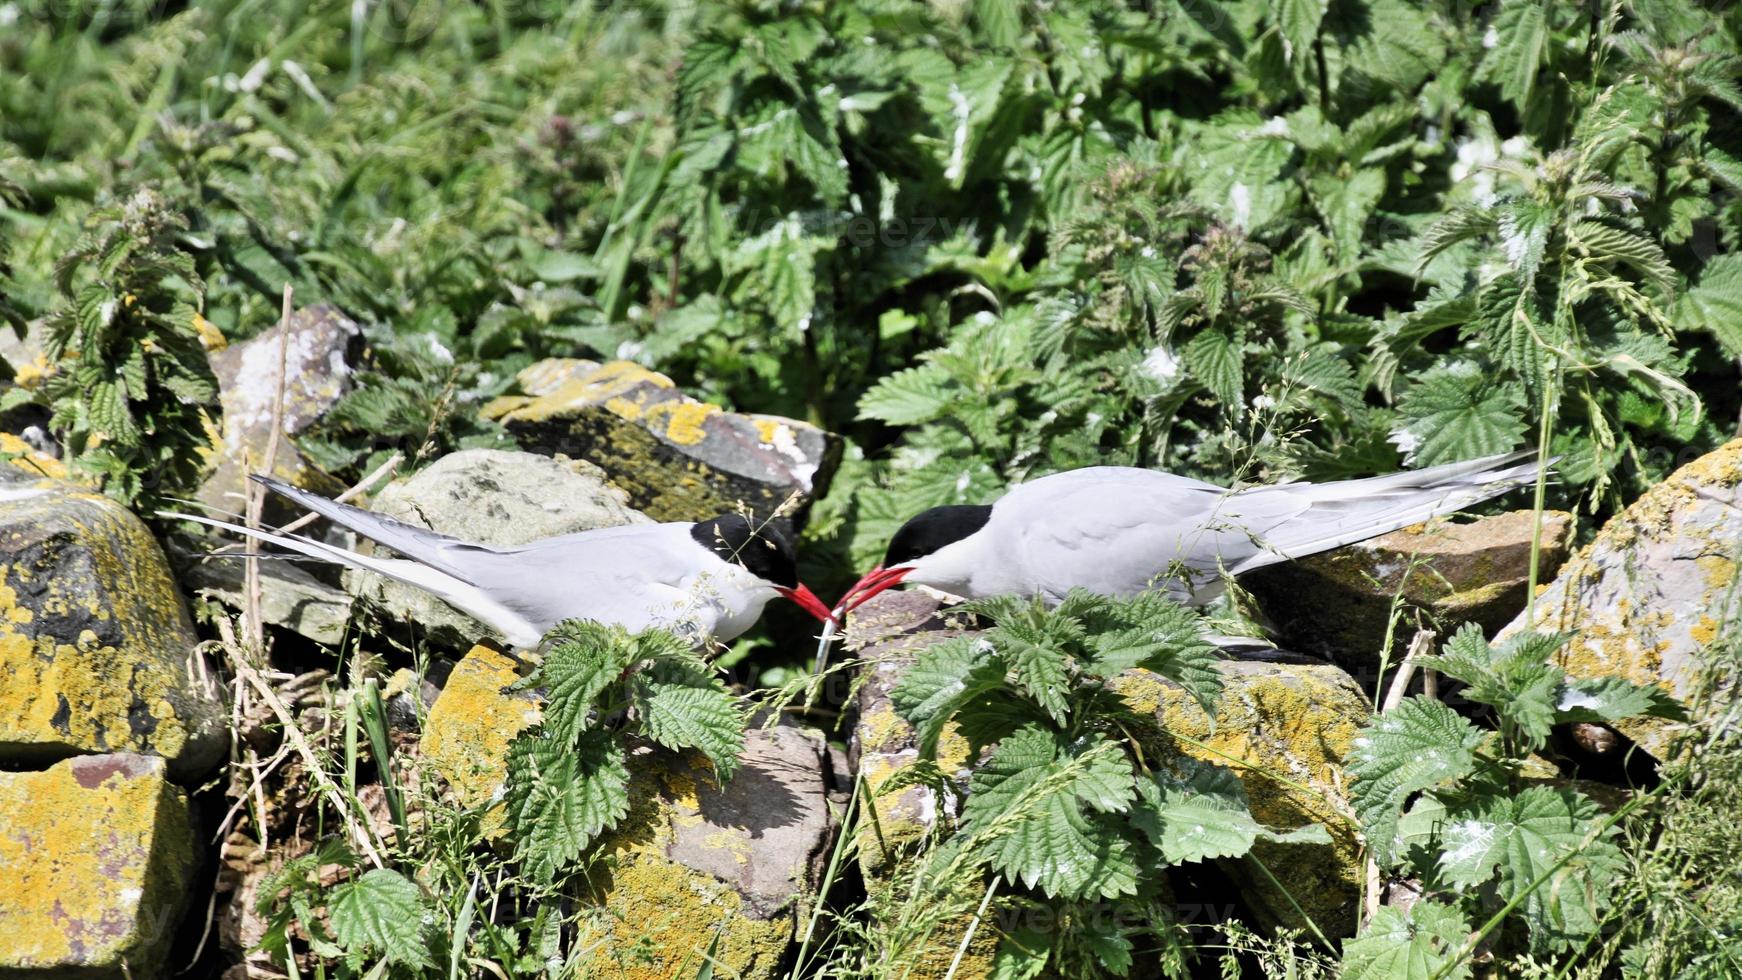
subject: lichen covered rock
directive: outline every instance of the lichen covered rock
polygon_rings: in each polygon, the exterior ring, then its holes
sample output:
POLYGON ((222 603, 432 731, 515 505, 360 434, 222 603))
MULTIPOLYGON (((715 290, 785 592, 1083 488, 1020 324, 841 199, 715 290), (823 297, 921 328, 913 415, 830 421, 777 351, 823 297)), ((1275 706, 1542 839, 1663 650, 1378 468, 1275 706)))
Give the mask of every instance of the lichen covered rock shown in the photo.
POLYGON ((113 500, 96 493, 0 468, 0 763, 34 763, 76 753, 135 752, 164 756, 174 777, 186 781, 202 775, 221 756, 225 743, 223 702, 214 686, 189 673, 197 639, 157 542, 139 519, 113 500))
MULTIPOLYGON (((1472 621, 1491 633, 1508 623, 1525 605, 1533 527, 1531 511, 1518 511, 1459 524, 1441 518, 1328 552, 1259 569, 1242 577, 1241 585, 1251 593, 1282 646, 1351 665, 1376 666, 1384 649, 1393 603, 1401 592, 1406 623, 1412 622, 1414 609, 1448 630, 1472 621)), ((1544 513, 1538 575, 1546 581, 1566 558, 1573 530, 1572 515, 1562 512, 1544 513)), ((1395 631, 1396 655, 1414 632, 1407 625, 1395 631)))
POLYGON ((1132 706, 1156 718, 1156 728, 1139 734, 1149 765, 1166 765, 1170 759, 1188 758, 1228 768, 1244 784, 1255 819, 1272 828, 1285 831, 1318 822, 1328 830, 1333 844, 1257 842, 1251 858, 1226 864, 1254 912, 1268 923, 1303 928, 1302 911, 1328 936, 1352 935, 1361 879, 1360 846, 1342 765, 1372 708, 1353 679, 1334 664, 1290 653, 1244 655, 1217 664, 1225 686, 1214 723, 1192 696, 1154 675, 1135 670, 1121 676, 1114 685, 1132 706))
POLYGON ((740 769, 724 786, 716 785, 710 765, 701 756, 642 749, 631 758, 631 812, 617 831, 600 844, 602 863, 587 943, 599 943, 591 976, 632 978, 686 978, 696 976, 712 943, 716 977, 766 978, 783 976, 787 951, 802 923, 831 840, 831 824, 822 772, 822 740, 814 734, 785 726, 750 732, 740 769))
MULTIPOLYGON (((596 950, 589 975, 603 977, 694 977, 717 934, 715 975, 750 978, 777 976, 822 868, 832 836, 820 737, 793 727, 751 731, 737 774, 718 786, 710 765, 698 754, 639 748, 631 754, 630 813, 598 847, 599 864, 584 944, 596 950)), ((539 704, 534 694, 508 690, 520 678, 513 658, 478 646, 455 667, 428 717, 421 752, 466 806, 487 803, 503 783, 508 747, 515 735, 539 719, 539 704)), ((487 833, 500 830, 501 816, 487 816, 487 833)))
MULTIPOLYGON (((1742 629, 1742 589, 1738 580, 1738 561, 1742 556, 1742 442, 1740 438, 1684 466, 1608 522, 1536 597, 1534 629, 1566 631, 1572 637, 1556 658, 1571 677, 1619 676, 1639 683, 1657 683, 1696 708, 1734 698, 1734 687, 1719 687, 1703 698, 1706 682, 1734 684, 1701 670, 1707 649, 1725 629, 1742 629)), ((1660 719, 1636 718, 1613 723, 1616 728, 1662 760, 1678 725, 1660 719)), ((1522 614, 1502 632, 1502 638, 1532 627, 1522 614)))
POLYGON ((839 457, 839 440, 812 425, 786 418, 728 412, 682 393, 669 378, 624 360, 600 365, 590 361, 560 360, 535 364, 519 376, 524 395, 497 400, 488 409, 526 449, 584 458, 602 467, 612 481, 627 491, 633 504, 658 521, 701 520, 745 507, 765 520, 796 494, 797 506, 790 519, 800 521, 810 502, 820 495, 839 457))
MULTIPOLYGON (((392 482, 368 506, 373 510, 396 519, 475 542, 504 546, 522 544, 535 539, 593 529, 648 522, 648 518, 628 505, 625 495, 595 467, 582 461, 500 450, 476 449, 450 454, 408 478, 392 482)), ((448 649, 466 649, 479 638, 498 639, 487 627, 423 591, 368 572, 347 569, 343 579, 350 593, 369 599, 392 620, 413 625, 421 637, 448 649)))
POLYGON ((105 754, 65 759, 46 771, 0 773, 0 926, 0 976, 130 977, 139 980, 160 975, 195 864, 187 800, 167 779, 163 759, 133 754, 105 754))
MULTIPOLYGON (((301 456, 293 439, 319 420, 353 388, 351 358, 361 346, 361 328, 335 308, 322 304, 295 311, 287 322, 277 324, 246 342, 223 348, 210 358, 219 385, 223 428, 215 446, 213 471, 200 488, 199 499, 209 506, 236 513, 243 509, 246 476, 250 473, 268 473, 294 485, 321 492, 341 490, 332 478, 301 456), (269 466, 266 459, 275 415, 279 415, 280 435, 269 466), (277 401, 281 350, 284 363, 283 401, 277 401)), ((274 500, 273 507, 288 506, 274 500)))
MULTIPOLYGON (((533 694, 508 690, 521 678, 515 661, 507 655, 482 645, 474 647, 451 671, 426 720, 421 749, 424 759, 447 781, 462 806, 477 806, 492 798, 502 787, 509 745, 517 734, 540 720, 539 702, 533 694)), ((500 825, 499 815, 490 822, 500 825)))

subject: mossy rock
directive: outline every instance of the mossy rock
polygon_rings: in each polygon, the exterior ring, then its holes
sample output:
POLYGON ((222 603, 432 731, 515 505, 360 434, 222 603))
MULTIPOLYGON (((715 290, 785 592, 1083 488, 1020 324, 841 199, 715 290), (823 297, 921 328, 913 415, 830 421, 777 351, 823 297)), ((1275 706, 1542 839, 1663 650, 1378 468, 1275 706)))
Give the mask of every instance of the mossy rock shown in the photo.
POLYGON ((518 376, 524 395, 500 399, 486 408, 486 414, 499 420, 525 449, 545 453, 559 453, 597 463, 628 494, 633 505, 659 521, 695 521, 746 508, 760 519, 773 519, 790 498, 797 504, 778 519, 789 527, 799 526, 810 502, 822 495, 840 455, 840 440, 813 425, 787 418, 729 412, 680 392, 669 378, 628 361, 595 362, 556 358, 530 366, 518 376))
POLYGON ((1279 652, 1222 661, 1216 666, 1225 685, 1214 722, 1184 690, 1152 674, 1134 670, 1119 677, 1114 686, 1132 706, 1156 718, 1156 729, 1139 734, 1147 763, 1161 767, 1173 759, 1187 758, 1228 768, 1242 781, 1255 819, 1276 830, 1291 830, 1315 823, 1327 828, 1332 845, 1259 841, 1248 860, 1224 862, 1251 908, 1265 923, 1304 929, 1303 913, 1329 937, 1351 935, 1361 882, 1361 848, 1342 764, 1372 708, 1353 678, 1337 666, 1300 655, 1279 652))
POLYGON ((163 759, 135 754, 77 756, 37 772, 0 772, 0 883, 0 977, 153 978, 161 975, 195 865, 187 800, 167 778, 163 759))
POLYGON ((139 519, 110 498, 71 485, 0 474, 0 762, 39 763, 77 753, 134 752, 164 756, 174 777, 187 784, 216 764, 225 747, 225 708, 216 686, 189 673, 197 639, 157 541, 139 519))
MULTIPOLYGON (((1377 667, 1386 647, 1387 630, 1396 598, 1403 600, 1403 625, 1394 631, 1392 655, 1398 657, 1414 632, 1412 625, 1417 616, 1447 632, 1465 622, 1475 622, 1490 634, 1507 624, 1526 604, 1534 520, 1531 511, 1518 511, 1462 523, 1439 518, 1335 550, 1255 570, 1241 578, 1282 647, 1330 659, 1363 672, 1377 667)), ((1553 575, 1568 555, 1575 522, 1570 514, 1551 510, 1543 515, 1539 568, 1542 581, 1553 575)))
MULTIPOLYGON (((738 773, 722 786, 703 756, 640 747, 631 754, 630 814, 598 847, 583 944, 595 949, 588 976, 635 978, 694 977, 713 944, 716 977, 780 977, 793 937, 803 921, 832 838, 820 737, 791 727, 751 731, 738 773)), ((485 647, 476 647, 455 667, 429 715, 421 748, 426 759, 467 806, 488 803, 502 784, 512 737, 538 719, 537 697, 507 689, 521 676, 514 659, 485 647)), ((500 809, 485 817, 490 832, 501 831, 500 809)))
MULTIPOLYGON (((1536 597, 1533 622, 1523 614, 1503 630, 1501 639, 1530 628, 1568 632, 1571 639, 1556 656, 1559 664, 1573 677, 1619 676, 1638 683, 1657 684, 1693 706, 1696 717, 1715 717, 1735 698, 1734 678, 1715 677, 1705 670, 1710 648, 1724 632, 1742 629, 1742 583, 1738 576, 1738 561, 1742 556, 1742 438, 1682 467, 1609 521, 1536 597)), ((1664 759, 1681 724, 1641 717, 1614 723, 1614 727, 1659 759, 1664 759)))

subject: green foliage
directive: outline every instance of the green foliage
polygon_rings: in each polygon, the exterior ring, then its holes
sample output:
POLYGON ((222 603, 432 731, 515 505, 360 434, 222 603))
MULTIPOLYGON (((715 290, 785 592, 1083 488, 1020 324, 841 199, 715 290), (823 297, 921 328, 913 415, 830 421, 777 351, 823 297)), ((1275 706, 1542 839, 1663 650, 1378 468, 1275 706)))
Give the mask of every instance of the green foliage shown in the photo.
POLYGON ((570 620, 556 625, 546 637, 544 661, 521 686, 543 686, 548 694, 541 725, 517 736, 509 751, 505 802, 518 858, 536 881, 553 884, 628 813, 630 803, 626 745, 642 739, 673 750, 696 749, 709 760, 720 780, 731 778, 744 745, 744 718, 736 702, 713 671, 683 640, 661 629, 636 633, 590 621, 570 620))
POLYGON ((1503 908, 1515 910, 1491 942, 1520 945, 1539 955, 1563 953, 1595 934, 1623 863, 1614 825, 1587 796, 1568 786, 1527 785, 1522 773, 1526 760, 1545 745, 1552 726, 1572 721, 1611 721, 1636 715, 1685 718, 1681 706, 1661 690, 1612 678, 1570 679, 1552 661, 1565 636, 1527 632, 1496 646, 1485 641, 1479 628, 1468 624, 1451 639, 1444 653, 1425 659, 1423 665, 1463 684, 1462 697, 1491 708, 1497 728, 1486 735, 1440 702, 1416 696, 1379 716, 1360 733, 1350 765, 1355 803, 1370 849, 1382 867, 1418 877, 1432 902, 1419 902, 1409 914, 1390 913, 1374 920, 1344 951, 1345 967, 1358 975, 1439 976, 1446 970, 1465 970, 1468 925, 1503 908))
POLYGON ((388 962, 414 968, 432 965, 425 936, 424 898, 417 885, 396 871, 378 868, 365 873, 355 880, 334 890, 330 898, 329 914, 337 941, 355 957, 371 950, 388 962))
POLYGON ((1161 947, 1169 972, 1181 970, 1172 916, 1162 904, 1166 866, 1245 855, 1257 839, 1329 842, 1321 826, 1283 835, 1253 820, 1244 791, 1230 772, 1182 758, 1153 770, 1133 748, 1131 731, 1154 721, 1140 718, 1108 684, 1126 670, 1143 669, 1182 687, 1212 712, 1221 689, 1214 648, 1202 639, 1195 616, 1156 594, 1120 601, 1074 591, 1054 610, 1037 600, 995 599, 968 607, 996 624, 977 638, 953 638, 927 648, 891 691, 893 706, 918 732, 922 760, 931 760, 946 726, 965 736, 979 761, 968 779, 959 826, 942 853, 993 872, 1020 888, 1007 902, 1052 909, 1055 928, 1024 927, 1005 939, 999 969, 1018 976, 1049 968, 1070 976, 1130 975, 1135 944, 1161 947))
MULTIPOLYGON (((50 426, 70 451, 76 465, 99 478, 107 493, 151 511, 153 502, 197 483, 216 409, 216 386, 194 320, 203 285, 191 257, 181 247, 187 223, 158 192, 148 188, 129 194, 123 201, 91 213, 87 232, 57 264, 55 278, 64 303, 45 319, 46 351, 54 366, 37 394, 53 412, 50 426)), ((9 394, 8 403, 33 394, 20 388, 9 394)))

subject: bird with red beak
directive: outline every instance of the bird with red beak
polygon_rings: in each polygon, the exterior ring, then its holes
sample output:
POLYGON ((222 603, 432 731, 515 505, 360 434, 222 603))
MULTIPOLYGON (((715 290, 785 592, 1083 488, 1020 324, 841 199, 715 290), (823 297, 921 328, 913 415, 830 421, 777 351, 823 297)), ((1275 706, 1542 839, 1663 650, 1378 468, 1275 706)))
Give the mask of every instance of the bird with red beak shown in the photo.
POLYGON ((1298 483, 1230 489, 1157 471, 1122 467, 1093 467, 1052 475, 1015 487, 993 504, 943 506, 926 510, 905 523, 891 539, 883 562, 859 579, 835 607, 841 616, 897 584, 919 584, 970 600, 1002 595, 1038 596, 1055 605, 1074 589, 1121 598, 1156 589, 1194 606, 1219 596, 1228 577, 1360 541, 1452 512, 1506 492, 1534 478, 1535 466, 1520 452, 1365 479, 1316 484, 1298 483))

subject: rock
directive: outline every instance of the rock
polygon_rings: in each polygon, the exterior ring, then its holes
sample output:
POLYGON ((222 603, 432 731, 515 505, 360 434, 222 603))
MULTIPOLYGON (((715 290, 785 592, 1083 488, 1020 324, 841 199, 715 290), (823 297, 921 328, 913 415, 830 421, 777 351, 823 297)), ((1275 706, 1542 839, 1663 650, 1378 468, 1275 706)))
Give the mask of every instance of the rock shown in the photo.
MULTIPOLYGON (((1394 637, 1397 655, 1413 634, 1411 608, 1420 611, 1445 634, 1464 622, 1476 622, 1492 635, 1524 607, 1528 583, 1533 521, 1531 511, 1517 511, 1462 524, 1438 519, 1335 550, 1259 569, 1242 577, 1241 585, 1254 597, 1282 647, 1329 658, 1350 666, 1376 667, 1383 650, 1394 599, 1400 592, 1407 607, 1394 637)), ((1544 513, 1538 579, 1545 582, 1566 559, 1574 524, 1571 514, 1554 511, 1544 513)))
POLYGON ((0 877, 0 977, 75 976, 140 979, 160 976, 195 865, 188 805, 184 794, 167 780, 163 759, 135 754, 120 753, 74 757, 37 772, 0 772, 0 877))
MULTIPOLYGON (((823 767, 824 745, 820 736, 789 727, 750 731, 739 772, 723 786, 716 785, 711 767, 700 755, 639 748, 631 755, 630 813, 598 847, 601 871, 594 883, 594 915, 587 917, 582 942, 597 948, 590 976, 693 977, 717 934, 716 975, 751 978, 782 976, 785 956, 822 868, 832 836, 823 767)), ((519 676, 513 659, 484 647, 474 648, 453 671, 429 716, 421 751, 465 806, 485 804, 502 784, 508 747, 515 735, 538 719, 538 702, 531 694, 506 690, 519 676)), ((485 820, 500 831, 500 815, 485 820)))
POLYGON ((717 938, 715 975, 749 978, 785 977, 788 948, 801 927, 832 840, 832 822, 822 773, 824 742, 819 735, 789 726, 750 731, 739 772, 723 786, 715 785, 712 767, 698 755, 640 749, 631 760, 631 813, 600 847, 609 871, 598 876, 591 935, 581 941, 601 943, 593 975, 604 977, 687 977, 697 975, 704 953, 717 938))
MULTIPOLYGON (((917 590, 882 592, 852 614, 845 644, 867 663, 858 692, 859 719, 852 738, 856 767, 865 781, 855 845, 867 891, 875 898, 889 894, 940 819, 956 817, 950 799, 923 785, 911 785, 891 793, 885 784, 905 773, 919 757, 914 730, 896 713, 888 694, 923 650, 947 638, 970 633, 962 623, 949 623, 939 616, 940 600, 917 590)), ((906 976, 921 980, 947 976, 959 941, 970 921, 977 895, 958 899, 965 908, 940 922, 920 948, 904 951, 906 976)), ((999 943, 997 930, 981 928, 976 934, 955 974, 957 978, 985 978, 993 975, 993 962, 999 943)), ((967 743, 951 725, 939 741, 936 763, 964 788, 972 765, 967 743)), ((890 896, 894 901, 870 903, 874 912, 902 904, 899 896, 890 896)))
MULTIPOLYGON (((427 718, 421 748, 422 755, 447 781, 461 805, 472 808, 489 800, 501 789, 509 745, 518 733, 541 720, 539 701, 529 692, 510 692, 508 688, 521 678, 516 662, 505 654, 480 644, 467 653, 450 673, 427 718)), ((487 818, 491 832, 499 830, 502 818, 499 810, 487 818)))
POLYGON ((1266 924, 1303 929, 1302 911, 1329 937, 1353 935, 1362 878, 1361 847, 1342 765, 1372 707, 1352 677, 1334 664, 1292 653, 1274 651, 1244 654, 1217 664, 1225 687, 1214 723, 1186 692, 1152 674, 1135 670, 1121 676, 1114 686, 1133 707, 1156 718, 1156 728, 1140 733, 1145 757, 1154 766, 1182 757, 1229 768, 1245 786, 1254 818, 1270 827, 1285 831, 1318 822, 1331 834, 1332 845, 1257 842, 1251 859, 1225 863, 1251 909, 1266 924))
MULTIPOLYGON (((249 472, 267 472, 291 484, 330 494, 341 489, 332 478, 302 457, 293 438, 310 427, 353 388, 351 358, 361 346, 360 327, 332 306, 322 304, 295 311, 286 323, 276 324, 249 341, 217 351, 210 360, 219 383, 223 430, 215 449, 215 468, 197 493, 200 501, 214 508, 234 512, 243 511, 245 478, 249 472), (275 414, 281 342, 288 328, 288 340, 283 342, 285 368, 281 436, 269 468, 265 461, 275 414)), ((275 508, 289 507, 274 500, 275 508)))
MULTIPOLYGON (((281 561, 262 561, 260 565, 261 618, 266 624, 290 630, 323 645, 336 646, 342 641, 351 619, 352 597, 344 590, 323 582, 298 565, 281 561)), ((189 566, 185 577, 187 585, 200 595, 220 602, 236 610, 244 608, 245 563, 241 560, 219 556, 200 561, 189 566)))
MULTIPOLYGON (((1726 628, 1734 630, 1742 613, 1738 592, 1738 558, 1742 556, 1742 439, 1735 440, 1678 470, 1608 522, 1536 597, 1534 628, 1570 632, 1571 638, 1556 660, 1573 677, 1619 676, 1639 683, 1659 684, 1691 706, 1696 719, 1721 712, 1734 695, 1733 679, 1711 677, 1702 667, 1708 649, 1726 628), (1718 685, 1713 697, 1700 695, 1709 680, 1718 685)), ((1613 727, 1663 761, 1680 724, 1649 717, 1613 722, 1613 727)), ((1501 639, 1516 634, 1531 625, 1522 614, 1502 631, 1501 639)))
MULTIPOLYGON (((543 537, 649 521, 627 504, 624 493, 607 481, 598 468, 584 462, 502 450, 476 449, 452 453, 408 478, 395 481, 381 491, 368 507, 385 515, 474 542, 513 546, 543 537)), ((414 625, 425 639, 441 647, 464 650, 479 638, 498 639, 488 628, 423 591, 365 572, 347 569, 343 578, 350 593, 369 599, 395 621, 414 625)))
POLYGON ((797 506, 785 517, 788 527, 800 525, 811 501, 820 496, 840 456, 839 439, 809 424, 782 417, 731 413, 683 394, 669 378, 623 360, 599 365, 589 361, 554 360, 537 363, 519 375, 524 396, 501 399, 486 408, 526 449, 587 459, 603 468, 612 481, 626 490, 633 504, 658 521, 701 520, 746 507, 761 519, 769 518, 791 497, 797 506))
MULTIPOLYGON (((1230 768, 1246 788, 1255 818, 1280 831, 1320 822, 1332 835, 1333 845, 1259 843, 1254 854, 1328 936, 1352 934, 1361 877, 1360 848, 1341 764, 1372 707, 1352 678, 1333 664, 1291 653, 1264 650, 1219 663, 1226 691, 1214 726, 1192 697, 1153 674, 1131 670, 1114 684, 1135 710, 1156 720, 1154 728, 1136 731, 1148 764, 1156 767, 1184 757, 1230 768)), ((887 694, 922 648, 961 631, 936 618, 937 599, 913 591, 880 595, 856 612, 848 642, 864 645, 860 654, 872 667, 860 690, 860 720, 855 735, 860 769, 875 800, 881 840, 862 829, 858 844, 868 889, 890 876, 892 868, 947 809, 931 790, 917 785, 879 798, 876 790, 918 758, 912 731, 895 713, 887 694)), ((1298 928, 1304 925, 1288 898, 1252 861, 1224 862, 1254 912, 1268 923, 1298 928)), ((970 762, 965 741, 948 731, 939 743, 938 765, 965 787, 970 762)))
POLYGON ((190 674, 197 639, 158 544, 142 522, 118 503, 97 493, 0 468, 0 763, 34 763, 76 753, 135 752, 166 757, 171 774, 184 783, 197 778, 218 761, 226 746, 224 702, 214 685, 190 674))

